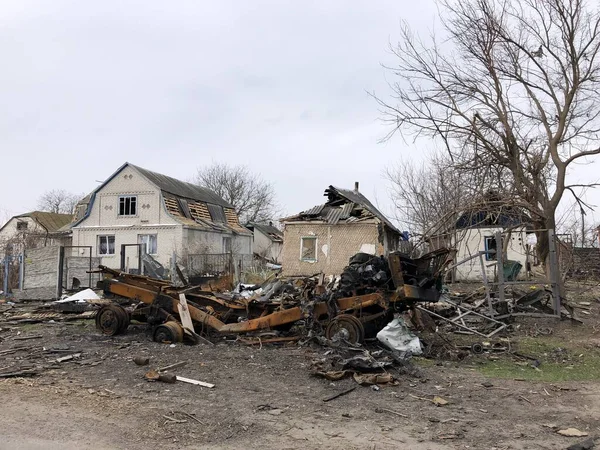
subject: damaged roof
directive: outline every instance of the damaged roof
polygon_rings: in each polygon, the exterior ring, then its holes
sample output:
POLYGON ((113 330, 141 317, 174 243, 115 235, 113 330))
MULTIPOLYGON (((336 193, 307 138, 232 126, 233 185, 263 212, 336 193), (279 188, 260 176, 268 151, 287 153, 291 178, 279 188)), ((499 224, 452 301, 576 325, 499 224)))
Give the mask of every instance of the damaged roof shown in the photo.
POLYGON ((70 223, 73 218, 73 214, 64 214, 41 211, 32 211, 34 212, 25 213, 14 217, 17 218, 21 218, 28 217, 33 219, 49 233, 53 233, 57 232, 66 225, 70 223))
POLYGON ((251 230, 257 229, 269 238, 272 242, 283 242, 283 232, 278 229, 271 224, 253 223, 249 223, 245 226, 251 230))
POLYGON ((220 197, 215 193, 208 189, 186 182, 181 181, 169 176, 157 173, 129 163, 127 163, 130 167, 134 167, 138 171, 151 182, 162 190, 175 196, 221 206, 227 208, 233 208, 233 206, 220 197))
POLYGON ((76 216, 74 221, 70 226, 75 227, 90 214, 97 193, 127 167, 133 168, 161 191, 165 209, 173 217, 184 225, 209 231, 250 235, 248 230, 241 225, 234 207, 211 190, 142 168, 130 163, 125 163, 101 185, 83 200, 78 203, 76 216))
POLYGON ((330 185, 325 191, 324 195, 328 198, 327 202, 293 216, 281 220, 284 222, 319 220, 334 225, 341 222, 346 223, 351 223, 374 218, 378 219, 383 223, 391 230, 400 234, 400 231, 361 193, 357 189, 351 190, 340 188, 330 185))

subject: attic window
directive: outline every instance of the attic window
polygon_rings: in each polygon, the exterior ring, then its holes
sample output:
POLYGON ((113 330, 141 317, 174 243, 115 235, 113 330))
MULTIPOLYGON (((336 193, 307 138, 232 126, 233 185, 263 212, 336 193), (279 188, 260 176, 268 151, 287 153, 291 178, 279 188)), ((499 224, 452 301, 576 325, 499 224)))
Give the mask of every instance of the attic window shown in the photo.
POLYGON ((309 262, 317 262, 317 237, 301 237, 301 260, 309 262))
POLYGON ((17 231, 23 231, 27 230, 28 226, 28 223, 24 221, 18 221, 16 225, 17 231))
POLYGON ((137 196, 119 196, 119 216, 135 216, 137 213, 137 196))

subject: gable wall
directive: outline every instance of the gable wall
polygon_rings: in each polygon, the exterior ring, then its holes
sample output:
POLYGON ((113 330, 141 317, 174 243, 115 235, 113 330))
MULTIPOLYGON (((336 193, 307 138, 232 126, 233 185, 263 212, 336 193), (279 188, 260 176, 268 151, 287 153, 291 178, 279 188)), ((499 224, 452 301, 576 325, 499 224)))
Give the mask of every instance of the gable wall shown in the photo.
MULTIPOLYGON (((495 236, 496 231, 501 231, 501 228, 472 228, 474 229, 459 230, 457 233, 457 247, 456 262, 459 262, 478 253, 485 250, 485 236, 495 236)), ((511 231, 510 242, 507 249, 507 254, 508 260, 516 261, 520 262, 523 267, 520 273, 520 278, 524 277, 526 270, 527 253, 526 250, 526 234, 524 229, 511 231)), ((455 268, 457 281, 482 281, 481 266, 479 258, 475 258, 455 268)), ((494 280, 496 273, 496 265, 494 260, 487 261, 484 254, 483 258, 486 274, 490 281, 494 280)))
POLYGON ((323 272, 326 275, 339 275, 348 264, 350 257, 361 251, 381 255, 384 251, 383 246, 379 241, 378 227, 376 223, 361 223, 332 225, 319 223, 285 223, 284 240, 282 255, 283 275, 288 276, 305 276, 323 272), (301 237, 315 236, 317 240, 317 262, 302 261, 300 257, 301 237))

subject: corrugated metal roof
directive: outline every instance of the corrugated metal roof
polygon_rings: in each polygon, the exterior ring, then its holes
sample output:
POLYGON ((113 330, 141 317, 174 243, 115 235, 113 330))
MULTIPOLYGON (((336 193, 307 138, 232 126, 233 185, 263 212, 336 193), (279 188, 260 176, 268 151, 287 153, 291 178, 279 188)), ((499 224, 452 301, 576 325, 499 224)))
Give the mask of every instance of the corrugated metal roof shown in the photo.
POLYGON ((303 215, 318 215, 323 209, 325 205, 323 204, 315 206, 314 207, 308 210, 301 213, 303 215))
POLYGON ((342 214, 343 210, 343 209, 338 207, 334 207, 329 210, 329 211, 326 217, 326 220, 329 224, 334 225, 338 223, 342 214))
POLYGON ((353 202, 349 202, 345 204, 344 204, 342 208, 342 212, 340 218, 341 219, 345 219, 349 218, 352 211, 354 207, 355 206, 353 202))
POLYGON ((328 203, 338 200, 341 197, 346 200, 362 206, 387 225, 392 230, 400 233, 400 231, 393 225, 389 219, 385 216, 361 193, 356 191, 338 188, 333 186, 329 186, 325 193, 329 200, 328 203))

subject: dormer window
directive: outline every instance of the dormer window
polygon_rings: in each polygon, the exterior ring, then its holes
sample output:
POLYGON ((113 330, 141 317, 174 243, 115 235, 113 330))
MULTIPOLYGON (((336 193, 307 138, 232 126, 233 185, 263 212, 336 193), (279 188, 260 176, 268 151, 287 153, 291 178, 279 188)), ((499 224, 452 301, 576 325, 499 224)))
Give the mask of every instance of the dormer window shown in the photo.
POLYGON ((119 205, 118 216, 133 216, 137 215, 137 196, 119 196, 119 205))

